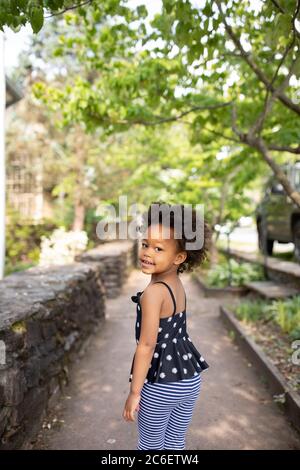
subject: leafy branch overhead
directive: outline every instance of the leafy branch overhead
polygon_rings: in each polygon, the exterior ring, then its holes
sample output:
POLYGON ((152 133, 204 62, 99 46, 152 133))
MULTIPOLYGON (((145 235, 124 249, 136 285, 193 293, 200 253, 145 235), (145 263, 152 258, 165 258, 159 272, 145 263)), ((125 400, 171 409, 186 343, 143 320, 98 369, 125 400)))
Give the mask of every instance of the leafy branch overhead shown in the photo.
MULTIPOLYGON (((300 47, 299 18, 300 0, 253 2, 247 0, 227 2, 220 0, 207 0, 196 4, 190 0, 164 0, 156 8, 156 13, 152 17, 144 5, 129 8, 129 2, 114 0, 96 0, 61 14, 60 35, 52 53, 57 57, 71 57, 86 73, 68 76, 57 85, 42 81, 34 87, 36 96, 48 106, 60 111, 62 125, 84 123, 89 132, 99 127, 108 135, 127 130, 132 126, 165 126, 174 121, 183 122, 189 127, 191 142, 207 147, 218 144, 219 148, 225 147, 233 154, 247 148, 247 157, 255 167, 258 155, 269 166, 291 199, 300 207, 300 195, 291 185, 278 164, 284 154, 287 161, 300 155, 299 97, 300 47)), ((59 2, 43 4, 52 13, 72 7, 71 2, 59 2)))
POLYGON ((7 26, 16 32, 20 30, 20 28, 28 23, 30 23, 34 33, 38 33, 44 25, 44 18, 49 18, 55 15, 59 15, 70 10, 83 8, 85 6, 92 3, 93 0, 15 0, 0 0, 0 27, 3 32, 3 26, 7 26))

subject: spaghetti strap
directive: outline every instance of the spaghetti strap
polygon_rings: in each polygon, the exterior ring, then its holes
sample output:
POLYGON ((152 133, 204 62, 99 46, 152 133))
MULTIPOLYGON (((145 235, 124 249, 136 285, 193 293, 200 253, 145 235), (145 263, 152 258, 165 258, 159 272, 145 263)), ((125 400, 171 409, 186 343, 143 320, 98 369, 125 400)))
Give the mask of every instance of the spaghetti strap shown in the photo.
POLYGON ((174 305, 174 310, 172 315, 173 317, 176 312, 176 303, 174 295, 171 288, 170 288, 168 284, 163 281, 157 281, 153 283, 163 283, 168 289, 171 295, 174 305))

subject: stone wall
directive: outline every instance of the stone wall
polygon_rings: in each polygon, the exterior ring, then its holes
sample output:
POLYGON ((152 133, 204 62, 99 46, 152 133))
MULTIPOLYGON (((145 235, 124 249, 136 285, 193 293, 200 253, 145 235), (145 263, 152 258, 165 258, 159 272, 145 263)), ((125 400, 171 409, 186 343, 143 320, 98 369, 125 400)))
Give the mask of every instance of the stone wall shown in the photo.
POLYGON ((39 430, 44 417, 68 381, 68 372, 72 362, 82 355, 92 336, 105 320, 105 300, 108 293, 108 297, 117 296, 131 269, 135 264, 135 242, 111 242, 94 251, 88 252, 81 258, 86 258, 88 262, 75 262, 64 266, 36 267, 5 277, 0 283, 0 450, 30 448, 30 441, 39 430))
POLYGON ((291 286, 295 287, 296 289, 300 289, 300 278, 293 272, 286 272, 288 271, 282 272, 277 269, 272 269, 271 267, 267 267, 266 270, 268 279, 272 280, 272 281, 290 285, 291 286))
POLYGON ((102 279, 106 289, 107 298, 114 298, 120 294, 123 285, 131 269, 137 266, 137 256, 138 244, 137 240, 126 240, 122 241, 115 241, 99 245, 99 246, 84 253, 76 258, 76 260, 86 263, 101 264, 102 279))

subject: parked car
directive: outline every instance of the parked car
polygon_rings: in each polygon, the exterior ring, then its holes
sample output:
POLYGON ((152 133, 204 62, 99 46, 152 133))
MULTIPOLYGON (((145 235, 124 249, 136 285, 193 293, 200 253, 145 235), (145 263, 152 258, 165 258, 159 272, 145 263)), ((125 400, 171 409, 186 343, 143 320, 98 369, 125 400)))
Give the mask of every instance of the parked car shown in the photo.
MULTIPOLYGON (((264 189, 264 194, 263 198, 258 205, 256 209, 256 222, 258 234, 259 246, 260 251, 268 255, 272 255, 273 247, 275 240, 281 243, 294 243, 294 255, 296 260, 300 262, 300 209, 287 195, 281 183, 272 175, 268 179, 264 189)), ((294 188, 300 192, 300 160, 293 164, 286 164, 281 167, 294 188)))

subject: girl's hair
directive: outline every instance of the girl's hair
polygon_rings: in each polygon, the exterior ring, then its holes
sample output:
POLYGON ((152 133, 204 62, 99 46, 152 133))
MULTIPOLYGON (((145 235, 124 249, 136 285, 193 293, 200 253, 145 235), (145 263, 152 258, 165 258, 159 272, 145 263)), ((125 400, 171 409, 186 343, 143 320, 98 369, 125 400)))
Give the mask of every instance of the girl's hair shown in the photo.
MULTIPOLYGON (((178 212, 180 216, 181 230, 182 238, 174 238, 177 243, 178 251, 187 251, 187 257, 185 261, 181 263, 177 270, 177 273, 181 273, 185 271, 192 272, 194 267, 201 265, 205 259, 207 259, 209 251, 211 245, 212 231, 204 217, 201 218, 201 228, 203 236, 203 243, 201 248, 195 250, 186 248, 186 244, 195 242, 196 236, 196 223, 197 221, 196 216, 197 212, 189 206, 184 210, 184 205, 174 204, 170 204, 161 201, 157 202, 152 202, 149 207, 147 213, 142 216, 144 221, 145 229, 149 227, 154 222, 151 218, 151 209, 154 204, 155 206, 154 213, 158 210, 158 223, 166 226, 166 221, 161 217, 164 210, 168 210, 169 217, 170 223, 167 224, 171 228, 175 230, 177 225, 178 212), (194 233, 191 238, 186 237, 184 226, 184 221, 185 211, 188 210, 191 215, 191 225, 193 226, 188 228, 194 233), (166 207, 164 209, 160 206, 166 207)), ((199 221, 199 215, 198 217, 198 223, 199 221)))

